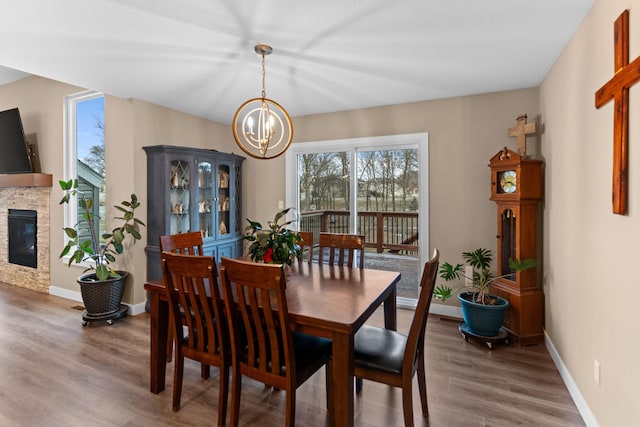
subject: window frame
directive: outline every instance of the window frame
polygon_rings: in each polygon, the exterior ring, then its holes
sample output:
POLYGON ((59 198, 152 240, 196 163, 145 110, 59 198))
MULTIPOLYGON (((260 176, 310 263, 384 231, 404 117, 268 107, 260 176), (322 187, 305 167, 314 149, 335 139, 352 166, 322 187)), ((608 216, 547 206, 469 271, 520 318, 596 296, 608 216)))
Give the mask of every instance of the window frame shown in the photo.
MULTIPOLYGON (((349 152, 352 164, 350 166, 353 172, 357 151, 391 150, 417 147, 419 159, 419 221, 420 233, 418 241, 421 265, 428 261, 429 253, 429 170, 428 144, 429 140, 427 131, 422 133, 403 134, 383 136, 352 138, 333 140, 315 141, 293 144, 285 154, 285 179, 286 185, 285 194, 286 206, 298 206, 299 182, 297 178, 297 156, 301 154, 331 152, 349 152)), ((351 179, 351 198, 357 197, 356 179, 351 179)), ((351 229, 355 229, 355 217, 351 219, 351 229)))
MULTIPOLYGON (((104 93, 92 90, 88 90, 82 92, 71 94, 64 97, 63 106, 63 172, 64 180, 74 179, 78 179, 77 170, 77 105, 81 102, 99 98, 104 98, 104 93)), ((78 203, 64 203, 63 221, 64 227, 73 227, 77 224, 78 212, 78 203)), ((65 264, 69 262, 70 254, 62 258, 65 264)), ((82 263, 81 266, 89 266, 89 263, 82 263)), ((68 238, 65 233, 64 238, 66 243, 68 238)))

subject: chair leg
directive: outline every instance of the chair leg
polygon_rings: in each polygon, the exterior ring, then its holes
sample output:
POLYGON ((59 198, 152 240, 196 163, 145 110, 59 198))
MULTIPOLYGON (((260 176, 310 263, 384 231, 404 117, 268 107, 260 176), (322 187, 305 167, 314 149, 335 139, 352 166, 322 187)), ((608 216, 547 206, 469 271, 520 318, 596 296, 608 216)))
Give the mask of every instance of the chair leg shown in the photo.
POLYGON ((403 381, 402 391, 403 409, 405 427, 413 427, 414 425, 413 415, 412 400, 412 382, 409 378, 408 385, 406 381, 403 381))
POLYGON ((428 415, 428 406, 427 393, 425 371, 425 364, 423 354, 419 358, 419 362, 417 372, 418 381, 422 410, 423 415, 426 416, 428 415))
POLYGON ((286 427, 291 427, 295 426, 295 417, 296 395, 296 391, 295 387, 290 387, 290 390, 287 391, 286 404, 286 416, 285 414, 286 419, 285 424, 286 427))
POLYGON ((174 379, 173 396, 172 409, 175 413, 180 409, 181 393, 183 379, 184 359, 180 350, 179 351, 179 346, 176 346, 175 362, 174 367, 174 379))
POLYGON ((362 391, 363 387, 363 378, 359 377, 356 377, 355 380, 355 389, 356 393, 360 393, 362 391))
POLYGON ((170 315, 169 322, 167 330, 167 343, 166 354, 167 362, 171 362, 172 360, 173 351, 174 333, 173 319, 171 317, 171 313, 170 315))
POLYGON ((201 378, 205 380, 209 378, 210 376, 210 366, 204 363, 201 363, 201 378))
POLYGON ((329 397, 332 396, 333 391, 331 385, 331 360, 329 360, 325 366, 325 381, 326 397, 326 406, 330 415, 332 412, 332 399, 329 397))
POLYGON ((225 426, 226 420, 227 405, 228 397, 229 375, 229 366, 225 366, 220 368, 220 382, 219 391, 218 414, 218 426, 225 426))
POLYGON ((241 384, 242 378, 240 373, 232 369, 231 394, 231 403, 230 426, 233 427, 238 427, 239 417, 240 402, 241 388, 241 384))

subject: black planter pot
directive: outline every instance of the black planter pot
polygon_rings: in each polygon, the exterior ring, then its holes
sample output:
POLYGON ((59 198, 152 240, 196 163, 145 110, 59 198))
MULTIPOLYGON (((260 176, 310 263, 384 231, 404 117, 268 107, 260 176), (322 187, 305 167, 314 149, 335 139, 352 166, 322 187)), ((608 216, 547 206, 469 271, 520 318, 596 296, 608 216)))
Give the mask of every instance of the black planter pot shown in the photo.
POLYGON ((122 277, 118 279, 109 279, 102 281, 97 280, 95 273, 91 273, 84 275, 77 279, 77 282, 80 286, 83 302, 86 310, 83 313, 83 327, 90 321, 107 321, 108 324, 112 324, 114 320, 126 316, 128 308, 120 303, 124 293, 128 273, 124 271, 117 271, 122 277))

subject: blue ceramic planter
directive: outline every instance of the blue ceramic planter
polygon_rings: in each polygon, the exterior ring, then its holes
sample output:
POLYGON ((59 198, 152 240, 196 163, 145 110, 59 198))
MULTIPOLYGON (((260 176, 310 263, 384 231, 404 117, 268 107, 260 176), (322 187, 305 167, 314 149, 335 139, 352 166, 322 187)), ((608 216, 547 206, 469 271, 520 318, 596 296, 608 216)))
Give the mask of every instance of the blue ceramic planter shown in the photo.
POLYGON ((505 310, 509 307, 509 303, 506 299, 499 297, 496 305, 484 305, 473 302, 462 297, 473 293, 466 292, 457 295, 461 305, 464 320, 470 332, 476 335, 487 337, 494 337, 498 335, 504 318, 505 310))

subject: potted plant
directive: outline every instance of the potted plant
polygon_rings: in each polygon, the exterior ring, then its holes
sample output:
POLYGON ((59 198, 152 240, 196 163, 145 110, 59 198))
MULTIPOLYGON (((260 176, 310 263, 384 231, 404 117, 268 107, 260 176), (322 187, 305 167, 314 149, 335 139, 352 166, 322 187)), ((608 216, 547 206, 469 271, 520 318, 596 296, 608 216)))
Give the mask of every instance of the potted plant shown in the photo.
POLYGON ((252 260, 256 262, 261 262, 291 265, 293 257, 298 258, 301 256, 301 249, 298 243, 302 240, 296 231, 286 228, 286 226, 296 221, 295 220, 287 221, 280 225, 279 222, 293 208, 288 208, 276 213, 273 221, 269 221, 266 229, 258 222, 247 219, 249 224, 245 229, 245 234, 242 239, 252 242, 248 249, 249 254, 252 260))
POLYGON ((123 214, 114 218, 124 222, 109 233, 102 234, 103 242, 99 239, 94 225, 93 200, 87 197, 78 187, 77 178, 66 181, 60 180, 59 184, 63 192, 63 197, 59 204, 69 203, 73 197, 77 196, 78 206, 82 211, 82 218, 74 227, 65 227, 64 231, 68 239, 59 257, 69 256, 68 265, 75 264, 86 266, 82 275, 77 279, 86 310, 83 314, 83 326, 89 321, 98 320, 106 320, 110 325, 114 319, 126 316, 126 307, 121 304, 128 273, 124 271, 117 271, 110 266, 119 255, 123 254, 125 239, 129 236, 135 240, 141 240, 141 235, 138 228, 146 225, 135 216, 135 211, 140 205, 135 194, 131 194, 131 200, 122 202, 114 207, 123 214), (88 224, 89 238, 83 241, 77 228, 84 223, 88 224))
POLYGON ((486 337, 493 337, 498 336, 505 312, 509 305, 507 300, 498 296, 489 294, 490 286, 499 279, 508 277, 516 273, 536 266, 537 262, 532 259, 517 260, 509 259, 510 274, 495 275, 490 269, 493 256, 491 250, 483 248, 479 248, 472 251, 461 253, 465 263, 471 266, 473 270, 470 276, 465 270, 465 264, 460 264, 453 265, 447 262, 440 265, 439 276, 447 282, 455 280, 466 279, 470 282, 470 285, 458 287, 455 291, 449 286, 439 284, 434 290, 433 296, 438 300, 445 301, 456 293, 461 304, 464 322, 468 331, 475 335, 486 337), (461 292, 464 288, 468 291, 461 292))

